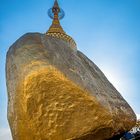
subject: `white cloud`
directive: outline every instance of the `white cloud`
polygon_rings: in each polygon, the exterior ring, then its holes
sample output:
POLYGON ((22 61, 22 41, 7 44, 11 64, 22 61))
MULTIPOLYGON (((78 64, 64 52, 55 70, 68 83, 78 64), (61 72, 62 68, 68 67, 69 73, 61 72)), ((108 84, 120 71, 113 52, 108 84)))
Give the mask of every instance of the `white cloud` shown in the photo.
POLYGON ((136 114, 138 120, 139 118, 140 120, 140 114, 136 114))
POLYGON ((0 128, 0 140, 12 140, 12 138, 11 133, 9 128, 0 128))

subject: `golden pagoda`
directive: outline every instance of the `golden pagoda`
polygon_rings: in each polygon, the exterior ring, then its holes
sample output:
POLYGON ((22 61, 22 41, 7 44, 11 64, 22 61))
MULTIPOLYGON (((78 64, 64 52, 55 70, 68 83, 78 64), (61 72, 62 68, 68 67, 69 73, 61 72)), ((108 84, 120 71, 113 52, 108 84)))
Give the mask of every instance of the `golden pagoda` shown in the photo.
POLYGON ((49 17, 53 19, 52 25, 51 25, 49 29, 46 33, 47 36, 49 36, 61 39, 69 43, 72 48, 75 49, 76 49, 76 44, 74 40, 68 35, 67 35, 60 24, 60 21, 59 20, 63 18, 65 14, 64 15, 64 11, 60 8, 57 0, 55 0, 54 4, 52 8, 48 10, 48 13, 49 17))

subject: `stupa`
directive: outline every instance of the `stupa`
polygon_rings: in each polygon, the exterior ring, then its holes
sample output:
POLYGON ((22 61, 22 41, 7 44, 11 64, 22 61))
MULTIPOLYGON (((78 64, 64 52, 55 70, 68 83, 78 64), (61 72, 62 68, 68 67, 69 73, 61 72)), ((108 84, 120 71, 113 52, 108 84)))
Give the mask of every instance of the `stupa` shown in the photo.
POLYGON ((12 134, 13 140, 104 140, 116 137, 120 137, 123 133, 131 129, 136 124, 136 118, 135 114, 129 105, 120 94, 108 80, 99 68, 81 52, 77 49, 75 41, 68 35, 64 31, 60 24, 59 20, 64 17, 64 12, 59 6, 57 0, 55 0, 54 6, 49 11, 49 15, 53 20, 52 24, 48 31, 44 34, 38 33, 27 33, 17 40, 8 50, 6 58, 6 73, 8 96, 8 118, 12 134))
POLYGON ((46 35, 49 36, 53 37, 67 41, 70 45, 70 47, 74 49, 75 51, 76 47, 76 44, 74 40, 68 35, 66 34, 60 24, 59 19, 62 19, 64 16, 65 15, 63 10, 61 9, 60 8, 58 4, 57 0, 55 0, 54 5, 51 9, 48 10, 48 13, 49 17, 53 19, 52 25, 51 26, 47 32, 46 35))

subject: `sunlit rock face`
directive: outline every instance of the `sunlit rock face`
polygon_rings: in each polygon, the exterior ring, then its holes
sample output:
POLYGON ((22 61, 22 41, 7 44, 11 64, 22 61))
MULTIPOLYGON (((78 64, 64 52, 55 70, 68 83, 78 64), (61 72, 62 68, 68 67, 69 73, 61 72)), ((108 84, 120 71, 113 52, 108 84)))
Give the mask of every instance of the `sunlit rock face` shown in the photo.
POLYGON ((92 62, 83 54, 79 51, 74 51, 68 43, 60 39, 49 37, 44 34, 34 33, 30 33, 25 35, 15 42, 10 48, 7 54, 6 70, 7 76, 8 100, 8 118, 14 140, 103 140, 107 139, 131 129, 135 123, 136 117, 130 106, 127 103, 120 94, 107 79, 97 66, 92 62))

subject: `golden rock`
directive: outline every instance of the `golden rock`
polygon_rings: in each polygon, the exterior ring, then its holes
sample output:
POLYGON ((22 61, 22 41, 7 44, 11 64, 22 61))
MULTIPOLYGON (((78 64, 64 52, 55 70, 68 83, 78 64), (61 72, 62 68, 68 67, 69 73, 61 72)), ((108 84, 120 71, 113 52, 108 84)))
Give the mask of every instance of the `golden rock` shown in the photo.
POLYGON ((8 100, 8 118, 12 133, 13 140, 105 140, 131 129, 135 124, 136 120, 136 116, 131 108, 119 93, 107 79, 97 66, 92 62, 83 54, 79 51, 73 50, 69 43, 62 39, 58 39, 44 34, 36 33, 30 33, 25 35, 15 42, 10 48, 7 54, 6 70, 7 76, 8 100))
POLYGON ((57 0, 55 0, 54 6, 51 8, 51 12, 53 20, 52 24, 46 34, 32 33, 24 35, 11 46, 7 54, 6 72, 7 74, 7 84, 9 101, 8 102, 8 118, 14 140, 104 140, 120 134, 132 128, 136 121, 136 116, 131 108, 118 92, 94 63, 89 60, 86 56, 79 51, 77 49, 75 41, 68 35, 64 31, 59 22, 60 15, 63 16, 61 9, 58 4, 57 0))

